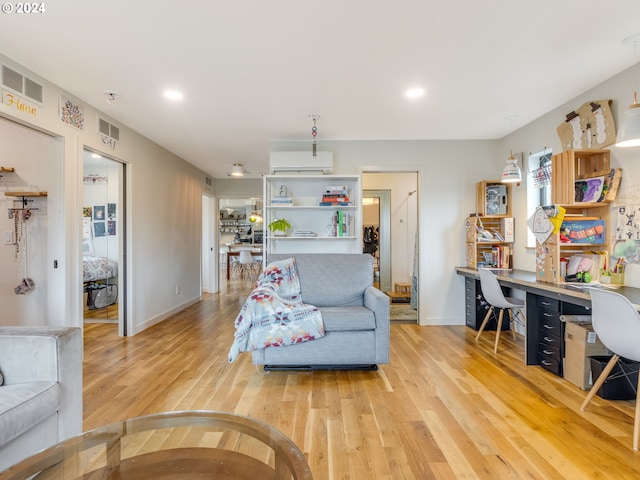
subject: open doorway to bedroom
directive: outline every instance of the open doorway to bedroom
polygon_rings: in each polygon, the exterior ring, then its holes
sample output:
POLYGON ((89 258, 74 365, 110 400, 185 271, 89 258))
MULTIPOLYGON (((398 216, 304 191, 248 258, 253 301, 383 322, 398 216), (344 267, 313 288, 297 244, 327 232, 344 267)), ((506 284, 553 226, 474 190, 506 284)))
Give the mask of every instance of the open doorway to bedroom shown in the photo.
POLYGON ((125 271, 124 267, 125 225, 125 165, 116 160, 86 149, 83 153, 83 253, 83 315, 85 323, 113 323, 119 325, 120 334, 126 335, 124 289, 125 271))

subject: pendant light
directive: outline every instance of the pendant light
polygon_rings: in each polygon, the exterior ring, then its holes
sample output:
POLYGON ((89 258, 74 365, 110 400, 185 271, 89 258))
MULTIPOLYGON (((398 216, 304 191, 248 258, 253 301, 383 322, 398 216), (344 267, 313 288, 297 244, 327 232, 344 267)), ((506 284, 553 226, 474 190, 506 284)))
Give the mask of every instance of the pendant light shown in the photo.
MULTIPOLYGON (((636 79, 634 89, 633 102, 625 113, 623 120, 617 134, 616 147, 631 147, 640 146, 640 105, 637 100, 637 71, 635 75, 636 79)), ((630 45, 634 47, 634 69, 637 62, 637 47, 640 40, 640 34, 636 34, 627 38, 622 41, 623 45, 628 46, 630 45)))
POLYGON ((514 183, 521 182, 521 170, 517 163, 517 159, 515 159, 511 150, 510 156, 507 160, 506 164, 503 170, 502 174, 501 183, 514 183))
MULTIPOLYGON (((502 183, 516 183, 521 182, 522 176, 520 167, 517 164, 517 159, 515 159, 512 152, 512 148, 510 148, 510 155, 503 170, 501 180, 502 183)), ((511 128, 513 125, 513 118, 516 116, 511 116, 506 118, 510 120, 511 128)))
POLYGON ((232 166, 231 170, 228 174, 228 176, 236 177, 240 177, 245 175, 247 173, 242 164, 236 163, 232 166))

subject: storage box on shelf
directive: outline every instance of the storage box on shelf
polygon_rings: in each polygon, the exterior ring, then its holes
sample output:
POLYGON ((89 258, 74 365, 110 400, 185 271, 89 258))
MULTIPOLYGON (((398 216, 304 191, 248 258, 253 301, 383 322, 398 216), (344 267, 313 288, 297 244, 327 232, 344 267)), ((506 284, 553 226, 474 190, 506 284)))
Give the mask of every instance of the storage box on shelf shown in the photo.
POLYGON ((266 262, 269 254, 310 253, 362 253, 361 186, 360 177, 356 175, 268 175, 264 177, 265 223, 267 235, 265 239, 266 262), (268 230, 268 226, 274 219, 284 218, 292 225, 286 236, 277 236, 268 230))
MULTIPOLYGON (((595 252, 602 252, 605 259, 609 250, 610 226, 610 208, 620 181, 621 173, 619 169, 611 170, 609 150, 590 150, 584 151, 570 150, 552 156, 552 203, 566 208, 565 216, 559 232, 550 236, 545 242, 536 246, 536 276, 538 281, 550 283, 560 283, 564 281, 562 264, 575 255, 590 256, 595 252), (607 184, 607 192, 594 199, 600 201, 582 202, 576 201, 576 182, 585 182, 589 179, 595 179, 598 184, 601 176, 607 184)), ((599 273, 599 263, 603 257, 591 257, 595 260, 590 274, 593 280, 597 280, 599 273)))
POLYGON ((512 256, 513 251, 512 246, 514 239, 514 219, 510 217, 484 217, 470 216, 465 220, 466 238, 466 263, 468 268, 488 267, 501 268, 512 268, 513 261, 512 256), (489 232, 493 238, 487 238, 480 231, 489 232))
POLYGON ((477 193, 476 205, 477 211, 475 212, 478 216, 485 217, 511 217, 511 191, 512 187, 510 183, 502 183, 498 181, 485 180, 477 183, 476 187, 477 193))

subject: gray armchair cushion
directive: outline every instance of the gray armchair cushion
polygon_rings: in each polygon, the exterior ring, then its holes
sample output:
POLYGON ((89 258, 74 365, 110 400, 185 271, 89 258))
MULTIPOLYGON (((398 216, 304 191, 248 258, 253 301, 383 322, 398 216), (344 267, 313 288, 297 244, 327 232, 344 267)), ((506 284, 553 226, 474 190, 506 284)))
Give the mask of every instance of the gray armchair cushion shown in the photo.
POLYGON ((4 412, 0 417, 0 446, 22 434, 56 412, 61 404, 61 386, 56 382, 41 382, 7 385, 2 387, 0 398, 0 412, 4 412))
POLYGON ((375 330, 376 326, 376 322, 374 312, 363 306, 352 306, 350 307, 321 307, 320 310, 326 332, 339 331, 371 330, 375 330))

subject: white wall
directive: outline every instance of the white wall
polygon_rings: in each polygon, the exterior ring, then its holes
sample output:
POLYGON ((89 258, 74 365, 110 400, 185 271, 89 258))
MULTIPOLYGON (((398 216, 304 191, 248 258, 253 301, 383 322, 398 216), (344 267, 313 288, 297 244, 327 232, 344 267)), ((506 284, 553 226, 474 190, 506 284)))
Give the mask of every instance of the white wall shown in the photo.
MULTIPOLYGON (((202 193, 216 193, 205 185, 203 172, 106 115, 100 116, 120 127, 120 141, 114 150, 108 147, 96 132, 98 110, 84 103, 85 129, 81 131, 62 123, 58 116, 59 94, 72 96, 7 58, 0 56, 3 63, 43 84, 45 88, 44 106, 40 106, 36 116, 0 102, 0 115, 60 138, 64 165, 56 173, 60 179, 57 188, 49 188, 48 213, 63 229, 64 235, 48 235, 53 244, 48 248, 46 265, 50 286, 61 286, 53 305, 49 306, 45 321, 41 310, 37 323, 66 325, 82 325, 81 259, 82 183, 82 153, 85 146, 121 161, 127 165, 127 192, 130 200, 127 206, 128 254, 128 268, 131 280, 128 286, 129 335, 137 332, 191 303, 200 299, 202 193), (59 268, 53 272, 52 258, 59 259, 59 268), (180 286, 180 294, 175 294, 176 286, 180 286)), ((8 320, 10 324, 25 324, 32 320, 22 317, 8 320)), ((37 165, 47 160, 35 157, 30 159, 37 165)), ((6 144, 0 141, 0 153, 4 155, 6 144)))
POLYGON ((17 124, 0 117, 0 165, 14 168, 15 172, 2 174, 0 181, 0 230, 3 242, 0 246, 0 325, 12 325, 17 323, 27 325, 39 325, 57 321, 50 314, 64 295, 64 287, 58 270, 53 269, 52 261, 61 257, 63 251, 61 244, 64 240, 64 218, 62 210, 63 146, 60 140, 17 124), (25 222, 27 249, 21 248, 16 259, 16 246, 4 244, 5 232, 14 232, 15 224, 8 216, 8 208, 22 207, 21 199, 3 195, 7 191, 30 191, 47 191, 49 196, 29 199, 28 207, 33 209, 31 218, 25 222), (25 295, 15 295, 14 289, 25 275, 25 260, 29 263, 29 276, 35 283, 35 290, 25 295))

